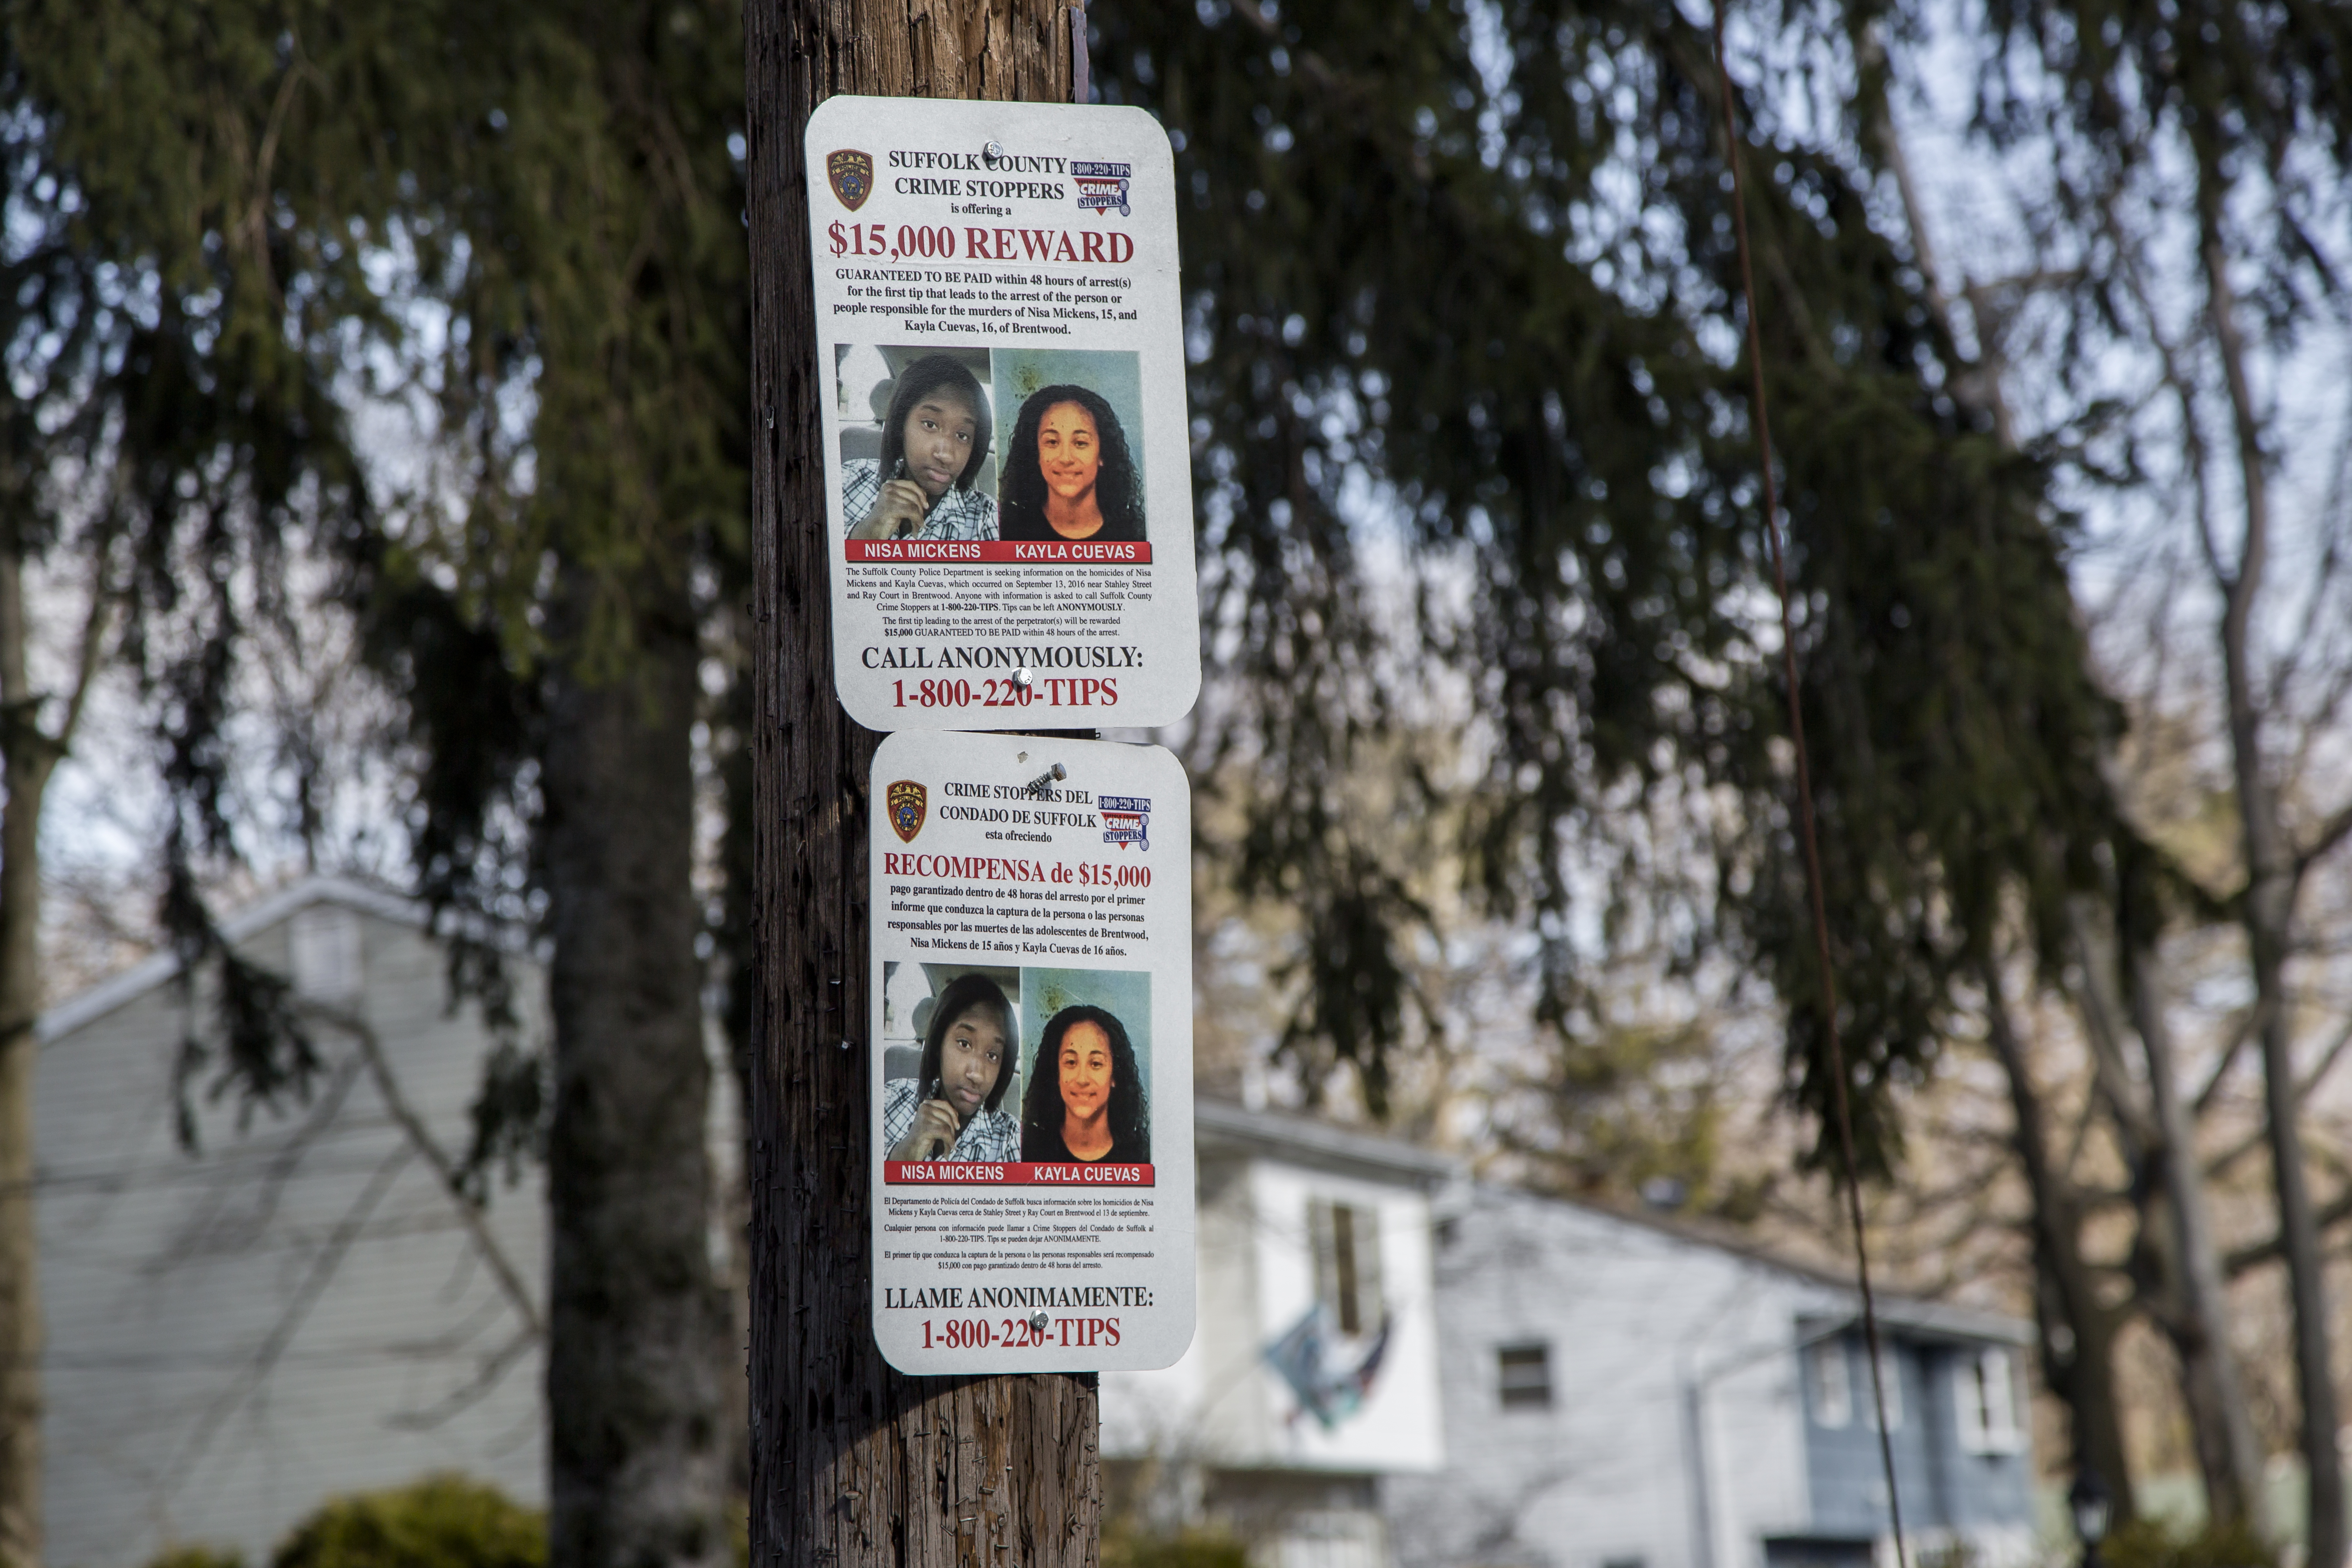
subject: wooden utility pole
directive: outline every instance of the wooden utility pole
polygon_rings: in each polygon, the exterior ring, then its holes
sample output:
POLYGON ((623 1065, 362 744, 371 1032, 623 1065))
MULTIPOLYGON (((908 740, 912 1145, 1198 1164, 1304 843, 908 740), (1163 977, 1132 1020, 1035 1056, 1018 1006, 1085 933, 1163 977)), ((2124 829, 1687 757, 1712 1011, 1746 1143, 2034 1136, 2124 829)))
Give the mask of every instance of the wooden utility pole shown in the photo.
POLYGON ((869 764, 879 737, 851 723, 835 699, 826 527, 803 130, 814 105, 835 94, 1068 101, 1073 75, 1072 0, 749 0, 746 10, 747 140, 752 331, 755 906, 756 973, 751 1076, 751 1527, 753 1564, 1089 1568, 1097 1559, 1099 1489, 1095 1379, 1068 1373, 948 1380, 906 1378, 882 1361, 870 1332, 867 858, 869 764))

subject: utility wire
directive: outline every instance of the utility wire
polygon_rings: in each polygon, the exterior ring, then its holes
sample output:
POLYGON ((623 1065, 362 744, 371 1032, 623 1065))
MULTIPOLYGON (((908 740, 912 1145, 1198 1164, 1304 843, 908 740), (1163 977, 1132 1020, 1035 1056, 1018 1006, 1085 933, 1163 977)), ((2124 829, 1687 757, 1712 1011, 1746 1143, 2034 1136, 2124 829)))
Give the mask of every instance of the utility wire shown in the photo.
POLYGON ((1789 589, 1771 446, 1757 294, 1754 287, 1735 94, 1725 55, 1725 0, 1713 0, 1713 41, 1727 134, 1726 155, 1732 177, 1735 230, 1747 320, 1747 334, 1763 495, 1764 526, 1778 598, 1790 736, 1795 755, 1801 829, 1820 981, 1821 1005, 1834 1086, 1833 1103, 1848 1202, 1882 1465, 1898 1568, 1909 1568, 1889 1426, 1878 1324, 1871 1276, 1850 1104, 1847 1067, 1838 1024, 1838 1012, 1807 745, 1803 724, 1789 589))

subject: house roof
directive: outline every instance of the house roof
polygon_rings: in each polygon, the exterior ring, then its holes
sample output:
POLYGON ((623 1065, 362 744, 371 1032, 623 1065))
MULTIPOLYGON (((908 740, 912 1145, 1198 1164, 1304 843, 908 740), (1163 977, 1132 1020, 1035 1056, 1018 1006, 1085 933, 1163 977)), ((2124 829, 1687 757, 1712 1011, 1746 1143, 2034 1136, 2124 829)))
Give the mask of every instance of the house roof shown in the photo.
MULTIPOLYGON (((219 924, 223 938, 231 943, 245 942, 306 908, 322 903, 338 905, 420 929, 428 923, 423 905, 363 882, 330 876, 312 876, 256 900, 219 924)), ((129 1004, 175 977, 181 968, 177 956, 167 951, 151 956, 81 991, 46 1012, 37 1024, 37 1038, 43 1045, 83 1027, 129 1004)))
POLYGON ((1402 1179, 1410 1184, 1430 1186, 1461 1179, 1465 1169, 1457 1159, 1390 1138, 1360 1132, 1297 1114, 1248 1109, 1220 1100, 1199 1099, 1194 1105, 1195 1135, 1203 1142, 1219 1142, 1298 1163, 1342 1172, 1402 1179))
MULTIPOLYGON (((1466 1168, 1458 1159, 1387 1137, 1345 1129, 1309 1117, 1249 1109, 1204 1098, 1195 1102, 1195 1126, 1202 1142, 1221 1142, 1255 1152, 1349 1173, 1389 1177, 1427 1189, 1466 1180, 1466 1168)), ((1853 1273, 1790 1258, 1729 1226, 1687 1216, 1482 1183, 1476 1190, 1512 1201, 1570 1207, 1655 1232, 1678 1242, 1729 1254, 1833 1292, 1846 1312, 1859 1317, 1859 1294, 1853 1273)), ((2032 1325, 2011 1316, 1882 1291, 1873 1293, 1880 1322, 1919 1338, 1996 1341, 2020 1344, 2032 1342, 2032 1325)))
MULTIPOLYGON (((1860 1319, 1861 1296, 1853 1272, 1790 1257, 1725 1224, 1664 1212, 1526 1192, 1517 1188, 1500 1188, 1513 1198, 1578 1207, 1692 1245, 1731 1254, 1759 1266, 1826 1289, 1841 1299, 1843 1312, 1820 1314, 1824 1321, 1841 1315, 1860 1319)), ((1873 1291, 1875 1314, 1883 1325, 1900 1329, 1916 1338, 1984 1340, 2025 1345, 2034 1339, 2032 1324, 2011 1315, 1890 1292, 1881 1288, 1873 1291)))

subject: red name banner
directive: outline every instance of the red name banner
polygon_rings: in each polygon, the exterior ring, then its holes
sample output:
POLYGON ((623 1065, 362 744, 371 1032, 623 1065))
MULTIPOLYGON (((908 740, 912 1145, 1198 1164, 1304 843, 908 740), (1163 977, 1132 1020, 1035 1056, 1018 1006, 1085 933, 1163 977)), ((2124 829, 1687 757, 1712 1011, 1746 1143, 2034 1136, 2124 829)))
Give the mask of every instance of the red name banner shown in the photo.
POLYGON ((1147 1163, 988 1163, 941 1161, 885 1161, 885 1182, 911 1184, 1087 1186, 1154 1186, 1154 1166, 1147 1163))
POLYGON ((1152 559, 1150 542, 1066 541, 1032 542, 932 540, 854 540, 845 541, 845 560, 851 563, 1036 563, 1066 564, 1149 564, 1152 559))

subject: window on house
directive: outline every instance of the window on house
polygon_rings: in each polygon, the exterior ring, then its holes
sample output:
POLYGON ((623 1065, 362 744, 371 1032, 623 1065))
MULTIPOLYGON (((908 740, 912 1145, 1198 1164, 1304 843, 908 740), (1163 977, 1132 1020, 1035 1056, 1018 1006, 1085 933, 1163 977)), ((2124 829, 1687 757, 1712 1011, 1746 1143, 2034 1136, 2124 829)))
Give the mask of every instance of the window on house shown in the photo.
POLYGON ((1378 1211, 1370 1207, 1318 1199, 1309 1204, 1309 1225, 1314 1253, 1317 1296, 1341 1334, 1357 1335, 1374 1331, 1382 1319, 1378 1211))
POLYGON ((2022 1447, 2014 1360, 2007 1349, 1989 1346, 1974 1355, 1961 1357, 1955 1370, 1958 1387, 1956 1401, 1963 1449, 1979 1454, 2007 1453, 2022 1447))
POLYGON ((1853 1417, 1853 1391, 1843 1341, 1833 1338, 1815 1342, 1806 1352, 1806 1378, 1814 1420, 1825 1427, 1844 1427, 1853 1417))
POLYGON ((1549 1408, 1553 1404, 1548 1344, 1530 1344, 1501 1347, 1497 1352, 1499 1403, 1504 1409, 1549 1408))
MULTIPOLYGON (((1286 1516, 1267 1556, 1276 1568, 1380 1568, 1390 1561, 1386 1526, 1379 1514, 1360 1509, 1300 1510, 1286 1516)), ((1252 1553, 1251 1562, 1262 1561, 1258 1553, 1252 1553)))
POLYGON ((1870 1405, 1874 1424, 1877 1406, 1874 1401, 1883 1395, 1886 1429, 1891 1432, 1900 1430, 1904 1423, 1903 1385, 1901 1376, 1902 1360, 1898 1347, 1882 1342, 1880 1353, 1881 1384, 1883 1394, 1865 1383, 1861 1391, 1861 1397, 1870 1405))
POLYGON ((293 917, 289 935, 291 976, 297 994, 314 1001, 338 1005, 352 1003, 361 994, 363 978, 361 922, 356 911, 332 904, 317 904, 302 910, 293 917))

